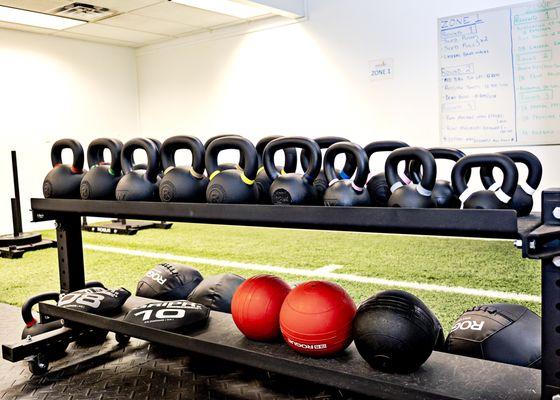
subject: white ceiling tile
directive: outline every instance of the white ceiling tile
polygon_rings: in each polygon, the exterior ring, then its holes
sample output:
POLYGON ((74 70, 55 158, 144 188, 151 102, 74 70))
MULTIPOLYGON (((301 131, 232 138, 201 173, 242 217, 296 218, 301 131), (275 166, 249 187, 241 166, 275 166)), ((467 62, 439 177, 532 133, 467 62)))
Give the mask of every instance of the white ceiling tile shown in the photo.
POLYGON ((164 20, 146 17, 141 15, 129 14, 123 14, 109 18, 99 21, 100 24, 107 25, 153 33, 172 36, 181 35, 199 29, 199 28, 164 20))
POLYGON ((144 7, 162 2, 168 0, 82 0, 82 2, 89 4, 108 8, 120 12, 127 12, 144 7))
POLYGON ((240 19, 222 14, 211 12, 179 4, 169 1, 168 1, 134 11, 133 14, 177 22, 196 27, 210 27, 233 22, 240 21, 240 19))
POLYGON ((99 43, 103 43, 120 46, 129 47, 137 47, 141 46, 141 44, 133 42, 124 41, 112 39, 98 37, 96 36, 86 35, 65 31, 58 31, 53 35, 56 36, 94 42, 99 43))
POLYGON ((45 12, 65 5, 72 2, 71 0, 0 0, 0 5, 8 6, 23 9, 32 11, 45 12))
POLYGON ((65 31, 82 34, 124 41, 139 43, 149 43, 161 40, 166 38, 166 36, 132 30, 95 23, 90 23, 83 25, 74 27, 65 31))

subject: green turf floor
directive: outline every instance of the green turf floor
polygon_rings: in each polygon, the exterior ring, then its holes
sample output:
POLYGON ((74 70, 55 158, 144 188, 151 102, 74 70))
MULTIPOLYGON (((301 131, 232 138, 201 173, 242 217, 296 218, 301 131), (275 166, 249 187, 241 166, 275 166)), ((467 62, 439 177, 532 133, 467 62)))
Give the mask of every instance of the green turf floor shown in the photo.
MULTIPOLYGON (((447 238, 274 229, 175 223, 171 230, 145 230, 132 237, 83 232, 84 243, 89 244, 187 256, 294 268, 313 269, 332 264, 342 265, 338 273, 398 280, 538 295, 540 291, 539 262, 523 259, 511 241, 487 241, 447 238)), ((28 296, 36 293, 58 289, 58 277, 56 248, 27 254, 20 260, 0 259, 0 302, 20 305, 28 296)), ((139 277, 159 260, 152 258, 115 254, 99 251, 85 250, 86 280, 101 280, 108 286, 123 286, 134 292, 139 277)), ((488 298, 420 290, 409 290, 417 295, 429 305, 440 319, 447 330, 462 311, 474 305, 500 301, 488 298)), ((388 287, 345 281, 337 281, 359 302, 388 287)), ((261 272, 213 266, 197 263, 196 267, 205 275, 228 271, 248 277, 261 272)), ((283 275, 289 282, 300 282, 310 279, 303 276, 283 275)), ((539 303, 522 303, 538 313, 540 309, 539 303)), ((54 231, 44 233, 54 239, 54 231)))

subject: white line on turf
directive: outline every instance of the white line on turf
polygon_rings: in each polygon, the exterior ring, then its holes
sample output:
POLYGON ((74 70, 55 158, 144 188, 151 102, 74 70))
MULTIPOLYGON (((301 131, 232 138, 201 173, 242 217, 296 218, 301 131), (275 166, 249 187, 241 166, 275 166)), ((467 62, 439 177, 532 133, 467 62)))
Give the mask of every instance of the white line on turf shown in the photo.
POLYGON ((114 247, 83 244, 85 249, 104 252, 151 258, 162 260, 168 260, 223 267, 272 273, 338 280, 391 287, 448 293, 460 294, 472 296, 488 297, 498 299, 541 303, 540 296, 518 293, 461 287, 440 285, 387 279, 332 272, 343 266, 335 265, 329 265, 315 269, 301 269, 251 263, 246 263, 224 260, 185 256, 166 253, 151 252, 114 247))
POLYGON ((332 272, 339 269, 341 269, 344 267, 341 265, 334 264, 331 264, 312 270, 316 273, 327 273, 332 272))

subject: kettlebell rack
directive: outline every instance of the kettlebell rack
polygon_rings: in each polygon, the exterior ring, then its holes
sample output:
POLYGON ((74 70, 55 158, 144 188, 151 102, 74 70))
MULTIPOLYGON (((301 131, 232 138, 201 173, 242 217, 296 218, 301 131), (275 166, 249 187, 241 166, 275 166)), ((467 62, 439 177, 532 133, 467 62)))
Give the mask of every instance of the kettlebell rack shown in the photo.
POLYGON ((380 399, 453 399, 476 400, 499 399, 518 400, 557 399, 560 394, 560 268, 554 264, 560 265, 560 189, 549 189, 542 193, 542 213, 520 218, 511 210, 402 209, 394 208, 244 205, 35 199, 31 200, 34 221, 56 221, 61 292, 68 292, 83 288, 85 284, 80 217, 87 216, 233 225, 430 235, 515 239, 523 257, 540 259, 542 264, 542 371, 437 352, 416 372, 402 375, 385 373, 372 369, 359 355, 353 344, 340 357, 323 359, 309 358, 294 352, 286 345, 255 342, 246 339, 236 328, 229 314, 214 312, 207 327, 187 335, 183 335, 135 325, 121 320, 127 311, 136 305, 150 301, 133 295, 126 302, 121 313, 112 317, 100 316, 41 303, 39 310, 42 315, 64 319, 66 327, 3 347, 3 358, 13 362, 44 354, 53 343, 60 340, 71 340, 85 330, 104 329, 123 335, 160 343, 266 370, 360 393, 380 399))

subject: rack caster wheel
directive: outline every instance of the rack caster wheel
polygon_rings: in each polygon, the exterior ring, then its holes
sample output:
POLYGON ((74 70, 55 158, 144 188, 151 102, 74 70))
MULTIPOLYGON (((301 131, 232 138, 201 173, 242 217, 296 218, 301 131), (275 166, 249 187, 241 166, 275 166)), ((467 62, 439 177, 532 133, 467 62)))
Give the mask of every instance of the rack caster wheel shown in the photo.
POLYGON ((119 333, 115 333, 115 338, 119 345, 124 346, 125 346, 129 343, 130 339, 130 336, 123 334, 119 333))
POLYGON ((33 375, 43 375, 47 373, 49 368, 49 364, 48 360, 46 356, 41 354, 39 354, 35 356, 28 362, 28 366, 30 371, 33 375))

